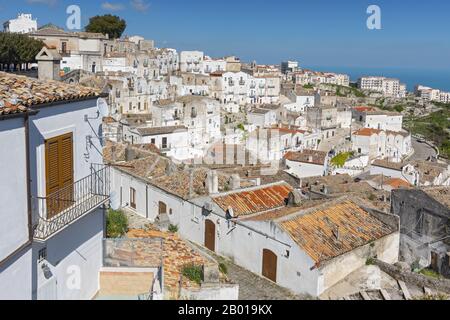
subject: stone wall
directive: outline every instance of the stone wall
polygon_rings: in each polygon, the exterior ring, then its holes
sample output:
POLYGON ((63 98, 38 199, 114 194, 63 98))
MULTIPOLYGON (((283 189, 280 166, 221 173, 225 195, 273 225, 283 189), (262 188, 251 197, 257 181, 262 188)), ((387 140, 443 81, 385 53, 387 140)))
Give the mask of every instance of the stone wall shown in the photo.
POLYGON ((406 270, 401 269, 400 267, 385 263, 379 260, 375 260, 374 263, 376 265, 383 271, 388 274, 392 277, 398 280, 401 280, 407 283, 411 283, 417 286, 422 287, 426 287, 432 290, 448 293, 450 294, 450 280, 446 279, 436 279, 432 278, 416 273, 406 270))

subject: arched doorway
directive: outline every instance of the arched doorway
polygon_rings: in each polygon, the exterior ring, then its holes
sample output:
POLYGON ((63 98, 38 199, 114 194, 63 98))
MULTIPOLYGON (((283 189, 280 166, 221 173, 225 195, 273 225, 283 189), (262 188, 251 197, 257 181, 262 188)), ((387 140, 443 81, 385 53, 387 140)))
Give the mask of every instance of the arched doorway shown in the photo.
POLYGON ((275 282, 277 281, 277 258, 276 254, 271 251, 272 250, 264 249, 263 252, 262 271, 262 275, 272 281, 275 282))
POLYGON ((213 222, 210 220, 205 220, 205 244, 204 244, 206 248, 212 251, 215 251, 215 230, 216 228, 214 222, 213 222))

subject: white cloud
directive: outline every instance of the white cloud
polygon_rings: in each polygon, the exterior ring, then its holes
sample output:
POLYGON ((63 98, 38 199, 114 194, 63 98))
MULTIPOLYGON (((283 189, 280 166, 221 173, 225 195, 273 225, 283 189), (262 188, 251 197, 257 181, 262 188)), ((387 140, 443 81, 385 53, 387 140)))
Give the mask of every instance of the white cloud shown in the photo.
POLYGON ((146 0, 131 0, 131 4, 134 9, 141 12, 145 12, 148 11, 149 7, 150 7, 150 3, 145 1, 146 0))
POLYGON ((101 6, 104 10, 115 11, 120 11, 124 9, 124 6, 122 4, 118 3, 103 2, 101 6))

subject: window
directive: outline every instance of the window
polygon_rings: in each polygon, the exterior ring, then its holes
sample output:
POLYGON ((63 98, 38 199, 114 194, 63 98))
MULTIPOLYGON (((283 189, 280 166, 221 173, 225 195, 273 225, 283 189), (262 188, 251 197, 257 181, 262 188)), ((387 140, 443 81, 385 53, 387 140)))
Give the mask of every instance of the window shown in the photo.
POLYGON ((167 149, 168 145, 167 144, 167 137, 163 137, 162 140, 162 149, 167 149))
POLYGON ((47 248, 42 248, 44 249, 40 249, 38 253, 38 261, 39 263, 47 259, 47 248))
POLYGON ((151 140, 151 144, 156 144, 156 142, 155 138, 152 138, 151 140))
POLYGON ((67 51, 67 42, 62 42, 61 45, 61 49, 62 53, 66 53, 67 51))
POLYGON ((72 204, 73 191, 69 186, 73 186, 74 180, 73 173, 74 169, 73 150, 73 135, 71 133, 49 139, 45 141, 45 161, 46 183, 46 195, 48 196, 64 189, 63 196, 65 201, 50 201, 47 205, 47 219, 52 218, 72 204))
POLYGON ((130 188, 130 207, 134 209, 136 209, 136 190, 134 188, 130 188))

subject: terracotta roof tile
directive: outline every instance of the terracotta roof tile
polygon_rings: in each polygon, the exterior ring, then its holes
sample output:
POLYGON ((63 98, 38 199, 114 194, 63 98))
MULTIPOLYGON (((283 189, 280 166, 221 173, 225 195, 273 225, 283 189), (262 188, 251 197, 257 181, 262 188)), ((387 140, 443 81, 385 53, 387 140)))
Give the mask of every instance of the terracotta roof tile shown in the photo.
POLYGON ((101 92, 97 89, 75 85, 71 85, 56 81, 43 81, 33 78, 0 72, 0 106, 0 110, 0 114, 5 113, 19 111, 24 112, 28 108, 44 104, 56 102, 83 99, 100 96, 101 92))
POLYGON ((351 200, 341 200, 334 204, 324 207, 312 209, 309 213, 290 216, 279 222, 280 225, 305 252, 318 264, 344 254, 390 234, 396 231, 394 227, 388 225, 381 221, 351 200))
POLYGON ((381 132, 382 132, 381 130, 369 128, 364 128, 355 132, 354 135, 359 136, 368 136, 377 135, 381 132))
POLYGON ((221 209, 225 211, 230 207, 233 208, 234 216, 243 216, 252 214, 271 210, 285 206, 285 201, 292 190, 293 190, 291 186, 285 183, 281 184, 279 184, 252 190, 233 193, 213 198, 213 200, 221 209))
POLYGON ((314 150, 308 150, 306 149, 301 152, 289 152, 283 157, 287 160, 297 162, 308 163, 320 165, 324 165, 326 160, 327 154, 328 153, 314 150))

